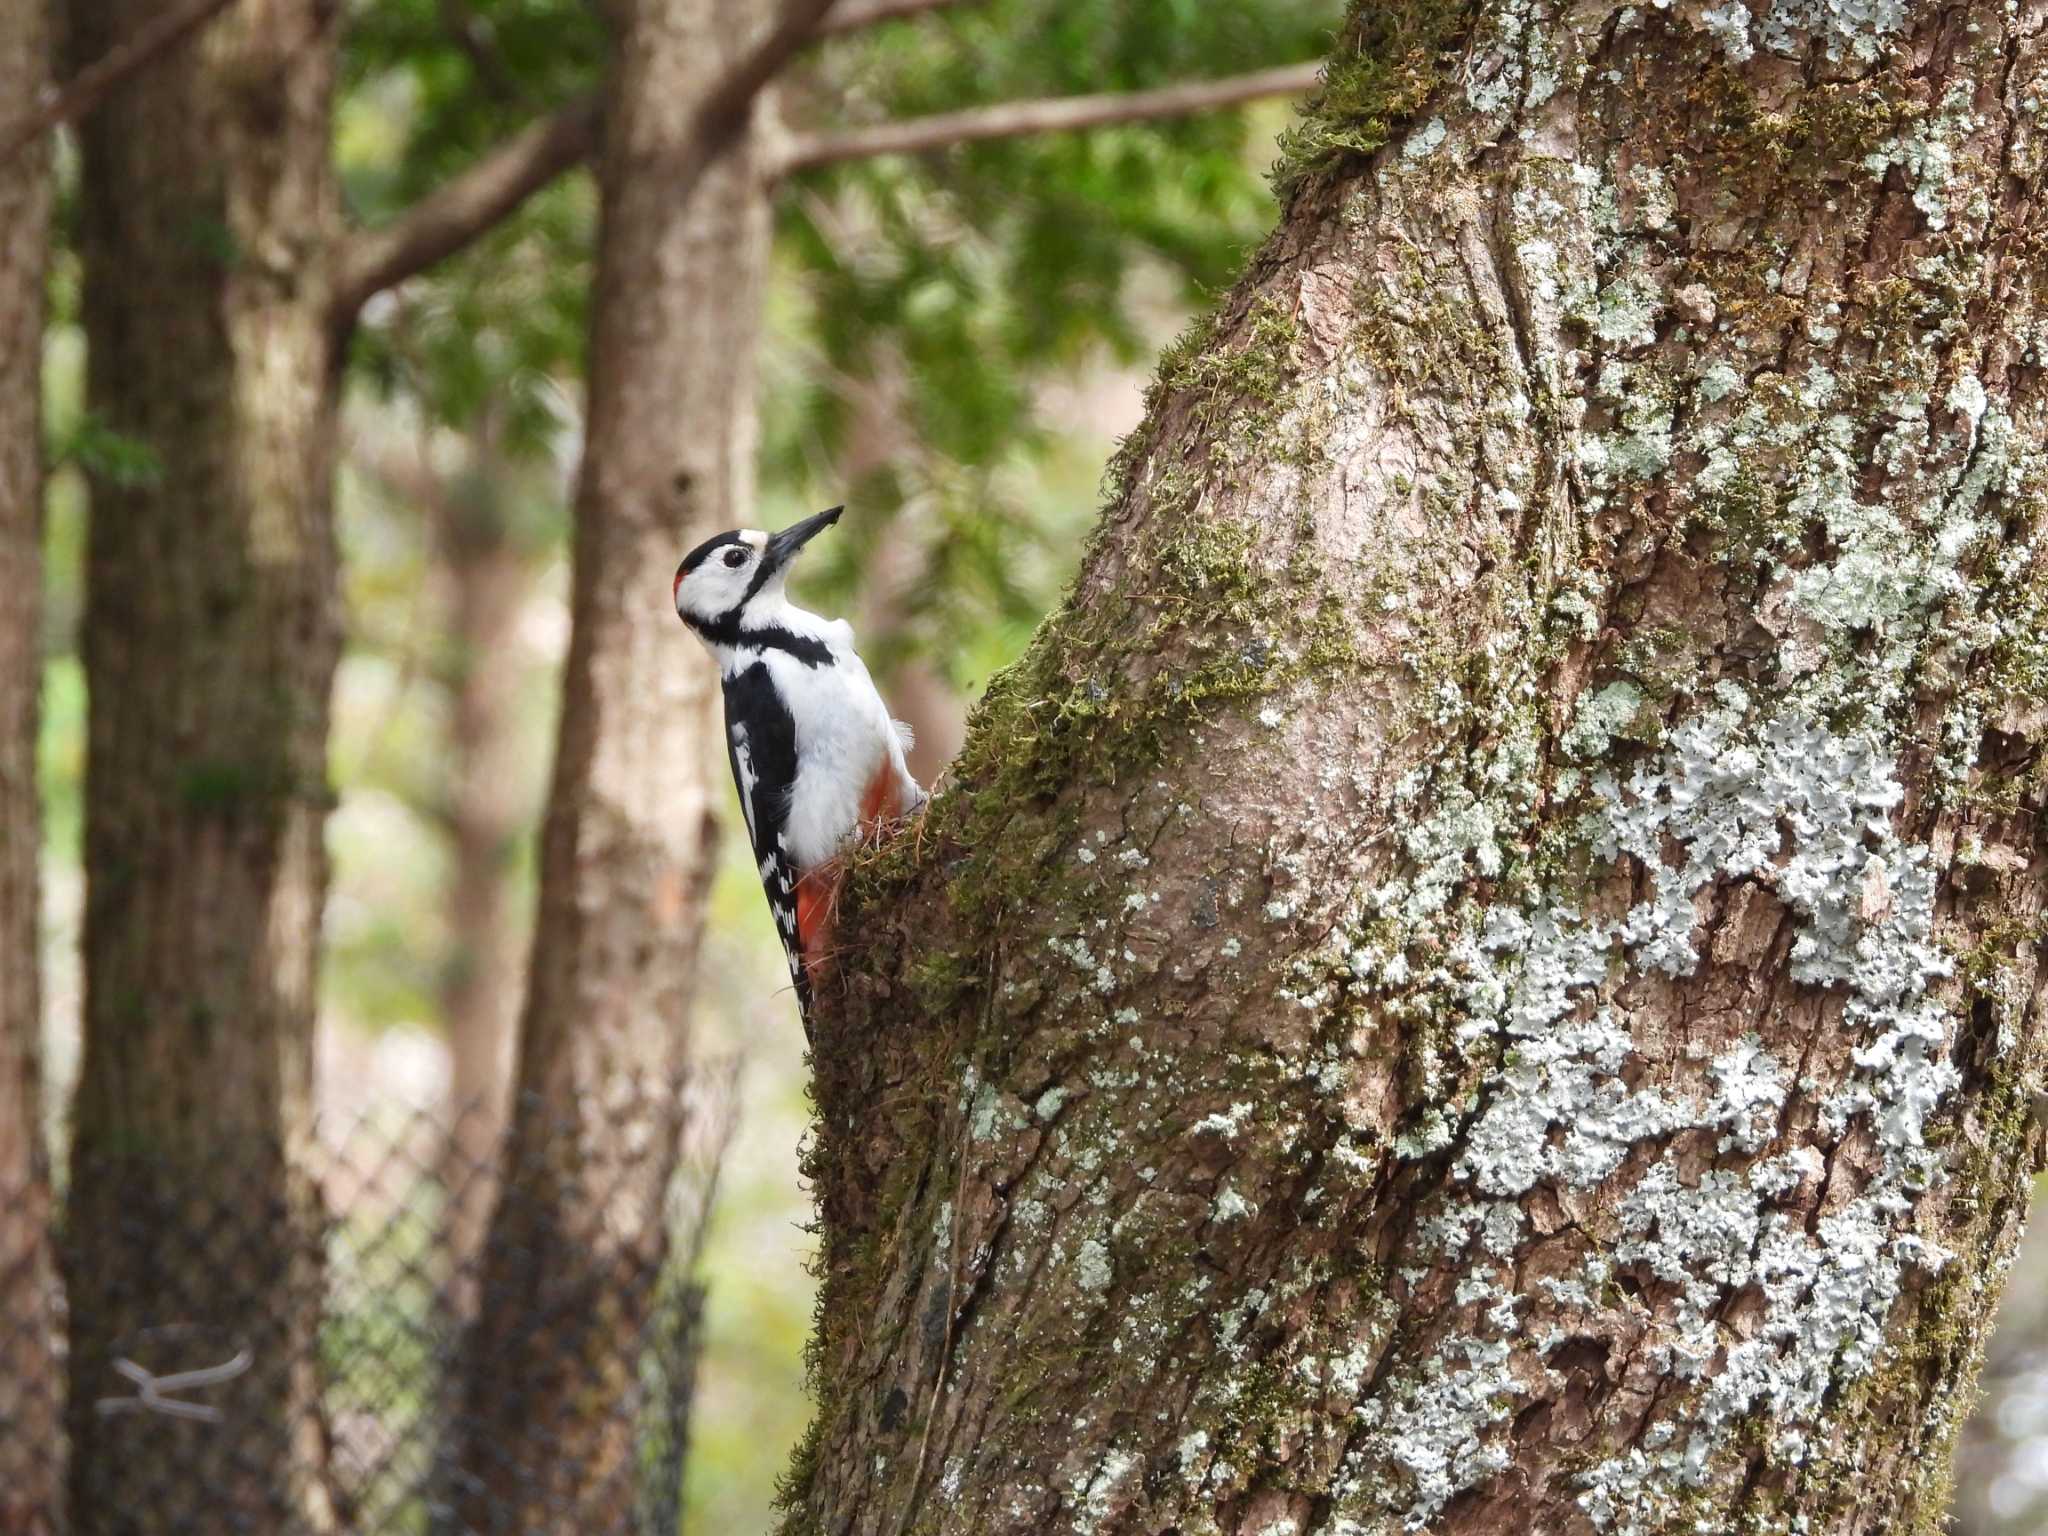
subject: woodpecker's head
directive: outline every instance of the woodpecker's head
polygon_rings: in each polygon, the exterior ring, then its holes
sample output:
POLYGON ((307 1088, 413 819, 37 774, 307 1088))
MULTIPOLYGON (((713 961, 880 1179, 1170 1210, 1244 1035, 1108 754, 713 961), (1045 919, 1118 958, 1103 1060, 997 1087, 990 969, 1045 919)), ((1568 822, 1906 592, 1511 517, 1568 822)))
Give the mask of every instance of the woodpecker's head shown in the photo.
POLYGON ((746 609, 760 601, 779 602, 793 556, 814 536, 837 521, 844 507, 835 506, 773 534, 747 528, 717 535, 694 548, 679 565, 674 579, 673 598, 678 617, 703 636, 745 627, 746 609))

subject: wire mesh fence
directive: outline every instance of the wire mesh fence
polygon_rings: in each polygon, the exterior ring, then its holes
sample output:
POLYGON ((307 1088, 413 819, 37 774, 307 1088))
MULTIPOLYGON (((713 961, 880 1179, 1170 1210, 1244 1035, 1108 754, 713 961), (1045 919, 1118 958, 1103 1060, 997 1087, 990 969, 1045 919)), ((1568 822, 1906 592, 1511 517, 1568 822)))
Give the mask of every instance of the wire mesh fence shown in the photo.
POLYGON ((30 1191, 0 1192, 0 1536, 489 1536, 570 1531, 600 1536, 676 1536, 702 1296, 691 1275, 730 1120, 731 1077, 720 1073, 682 1083, 625 1081, 558 1121, 536 1100, 521 1101, 503 1134, 473 1111, 454 1125, 436 1113, 372 1113, 286 1149, 213 1139, 185 1157, 90 1155, 76 1161, 57 1202, 30 1191))

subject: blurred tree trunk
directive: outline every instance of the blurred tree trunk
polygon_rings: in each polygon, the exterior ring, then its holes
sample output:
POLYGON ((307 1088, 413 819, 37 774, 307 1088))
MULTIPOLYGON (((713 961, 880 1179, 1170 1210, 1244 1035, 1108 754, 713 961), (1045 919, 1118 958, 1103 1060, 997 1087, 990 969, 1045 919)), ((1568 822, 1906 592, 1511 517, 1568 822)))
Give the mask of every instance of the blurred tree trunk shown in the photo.
MULTIPOLYGON (((98 427, 132 446, 93 478, 83 655, 91 695, 86 805, 85 1038, 76 1105, 66 1260, 72 1322, 73 1517, 79 1532, 299 1530, 317 1524, 310 1389, 311 1279, 291 1154, 306 1125, 317 947, 325 882, 326 728, 338 639, 331 512, 337 361, 323 261, 339 225, 328 134, 338 8, 319 0, 250 0, 134 77, 82 124, 81 224, 89 406, 98 427), (216 1364, 246 1346, 255 1361, 247 1375, 208 1394, 238 1431, 143 1413, 98 1416, 93 1400, 131 1391, 110 1365, 123 1355, 159 1372, 216 1364)), ((69 41, 80 66, 132 34, 157 8, 147 0, 74 0, 69 41)))
POLYGON ((817 1019, 815 1180, 825 1225, 815 1427, 786 1493, 789 1532, 1387 1533, 1939 1530, 1948 1455, 2040 1150, 2043 733, 2048 733, 2048 377, 2040 367, 2047 54, 2040 3, 1770 8, 1410 0, 1357 6, 1320 103, 1291 141, 1286 216, 1214 322, 1171 353, 1071 598, 976 714, 957 780, 920 829, 858 870, 841 915, 847 950, 817 1019))
MULTIPOLYGON (((0 1536, 51 1536, 59 1511, 62 1383, 56 1351, 49 1170, 42 1137, 40 946, 40 819, 36 768, 42 659, 41 624, 42 435, 41 370, 50 202, 48 147, 36 143, 0 164, 0 591, 8 595, 0 605, 0 1536)), ((49 82, 49 15, 43 0, 23 0, 0 25, 0 101, 32 102, 49 82)))
POLYGON ((521 622, 534 595, 533 559, 514 536, 508 500, 515 492, 495 413, 486 409, 461 445, 461 460, 446 472, 436 467, 428 441, 391 453, 356 450, 357 461, 394 496, 419 507, 427 519, 433 589, 446 649, 436 660, 434 682, 446 695, 445 778, 426 789, 422 809, 434 816, 447 840, 450 866, 446 897, 450 947, 440 981, 439 1000, 449 1051, 448 1129, 441 1169, 450 1202, 445 1212, 450 1269, 463 1274, 479 1250, 497 1188, 495 1161, 508 1115, 513 1033, 521 990, 523 929, 514 870, 519 839, 533 815, 518 699, 526 678, 515 663, 521 622))
MULTIPOLYGON (((913 731, 914 745, 906 757, 912 772, 921 784, 932 785, 956 756, 964 736, 966 704, 960 692, 926 654, 913 654, 904 660, 887 684, 887 697, 892 714, 913 731)), ((901 610, 883 617, 901 622, 901 610)))
POLYGON ((872 374, 852 395, 852 416, 838 463, 849 503, 871 511, 895 502, 887 534, 874 546, 862 582, 863 603, 856 626, 868 663, 882 666, 881 682, 893 715, 911 727, 914 739, 906 759, 914 777, 929 787, 957 754, 963 740, 966 708, 960 691, 916 642, 912 629, 918 596, 935 577, 922 555, 928 538, 915 524, 916 511, 902 507, 901 466, 919 450, 905 413, 907 388, 901 356, 886 351, 871 359, 872 374))
POLYGON ((691 159, 700 102, 758 25, 762 9, 741 0, 638 0, 618 8, 602 154, 599 264, 592 321, 587 436, 576 502, 572 636, 553 780, 542 832, 539 913, 517 1047, 507 1179, 483 1259, 483 1305, 467 1369, 462 1519, 474 1530, 618 1529, 633 1496, 630 1431, 615 1406, 632 1388, 635 1349, 662 1245, 662 1193, 675 1148, 641 1143, 608 1116, 609 1090, 631 1073, 656 1097, 683 1066, 690 992, 714 848, 712 755, 718 738, 716 681, 674 619, 667 588, 680 554, 708 532, 748 520, 754 447, 753 368, 769 213, 745 131, 683 198, 666 170, 691 159), (519 1486, 498 1474, 508 1464, 539 1473, 519 1486), (579 1178, 616 1195, 597 1206, 579 1178))
POLYGON ((433 529, 453 654, 445 682, 450 694, 448 757, 450 778, 443 819, 451 845, 449 924, 454 948, 441 997, 451 1057, 448 1179, 460 1196, 451 1213, 451 1258, 463 1269, 479 1249, 495 1192, 495 1160, 507 1117, 513 1032, 521 991, 524 924, 517 909, 514 855, 531 813, 517 706, 522 674, 508 662, 518 647, 518 626, 534 591, 529 559, 510 535, 502 470, 487 427, 465 472, 439 488, 433 529))

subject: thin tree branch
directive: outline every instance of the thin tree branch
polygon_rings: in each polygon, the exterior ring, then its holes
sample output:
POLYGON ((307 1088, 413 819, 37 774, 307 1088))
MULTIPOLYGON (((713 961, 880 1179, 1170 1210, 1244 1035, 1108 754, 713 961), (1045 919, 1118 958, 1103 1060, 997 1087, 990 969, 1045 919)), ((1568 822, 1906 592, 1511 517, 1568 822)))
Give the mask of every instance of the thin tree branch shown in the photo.
MULTIPOLYGON (((519 132, 383 226, 346 236, 336 260, 331 315, 336 330, 345 330, 369 298, 457 252, 509 216, 529 197, 595 152, 599 142, 601 100, 594 92, 519 132)), ((670 175, 673 196, 685 197, 725 143, 743 125, 754 96, 822 26, 834 0, 792 0, 777 23, 711 92, 697 113, 686 154, 670 175)), ((855 8, 854 17, 878 21, 936 6, 945 0, 872 0, 855 8)))
POLYGON ((744 124, 756 96, 794 55, 816 35, 835 0, 788 0, 774 25, 704 99, 697 112, 685 158, 683 184, 673 194, 680 200, 688 197, 703 170, 744 124))
POLYGON ((595 92, 516 133, 461 172, 426 195, 388 225, 347 236, 336 259, 331 311, 339 327, 345 327, 370 297, 458 251, 507 217, 540 188, 589 157, 597 145, 601 111, 595 92))
POLYGON ((1262 98, 1301 95, 1317 84, 1322 66, 1319 61, 1286 66, 1211 81, 1186 83, 1151 90, 1013 102, 884 123, 857 129, 791 135, 783 143, 772 171, 778 175, 858 158, 926 152, 962 143, 1190 115, 1262 98))
POLYGON ((842 0, 841 4, 826 14, 817 27, 816 37, 829 37, 866 29, 893 20, 911 17, 957 4, 961 0, 869 0, 865 3, 857 4, 842 0))
POLYGON ((131 37, 116 44, 43 100, 42 104, 0 132, 0 162, 4 162, 55 127, 87 114, 117 85, 162 54, 168 52, 229 4, 232 0, 188 0, 140 25, 131 37))
MULTIPOLYGON (((518 133, 385 226, 349 237, 338 258, 333 303, 337 326, 345 326, 371 296, 451 255, 503 220, 540 188, 590 155, 597 146, 601 104, 593 93, 518 133)), ((1185 115, 1265 97, 1301 94, 1317 83, 1320 64, 1306 63, 1236 76, 1145 91, 1008 103, 836 133, 791 136, 776 151, 770 178, 813 166, 878 154, 922 152, 955 143, 1185 115)), ((799 0, 769 36, 705 100, 684 157, 669 179, 672 196, 686 198, 725 141, 743 122, 754 95, 820 29, 819 14, 830 15, 831 0, 799 0)), ((874 23, 929 10, 954 0, 872 0, 848 13, 858 21, 874 23)))

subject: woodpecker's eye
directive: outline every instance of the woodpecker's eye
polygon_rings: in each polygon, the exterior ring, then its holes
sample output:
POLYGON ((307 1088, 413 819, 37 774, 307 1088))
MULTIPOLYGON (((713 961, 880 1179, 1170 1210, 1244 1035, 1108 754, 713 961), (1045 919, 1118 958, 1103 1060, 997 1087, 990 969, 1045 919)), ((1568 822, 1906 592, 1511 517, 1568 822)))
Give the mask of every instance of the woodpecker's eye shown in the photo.
POLYGON ((745 551, 737 547, 728 551, 724 557, 724 563, 731 568, 737 568, 746 562, 747 556, 745 551))

